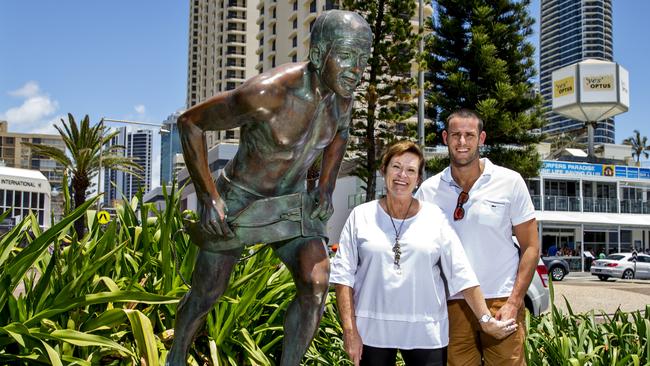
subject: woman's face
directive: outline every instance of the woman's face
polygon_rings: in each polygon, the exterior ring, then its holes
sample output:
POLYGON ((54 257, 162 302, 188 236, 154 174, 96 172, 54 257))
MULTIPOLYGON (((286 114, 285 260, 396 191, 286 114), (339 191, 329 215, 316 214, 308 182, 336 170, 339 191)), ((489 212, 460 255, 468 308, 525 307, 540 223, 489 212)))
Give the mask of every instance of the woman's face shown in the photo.
POLYGON ((400 155, 396 155, 391 158, 385 169, 384 176, 387 192, 395 196, 411 196, 419 180, 419 172, 420 158, 415 154, 410 152, 406 152, 400 155))

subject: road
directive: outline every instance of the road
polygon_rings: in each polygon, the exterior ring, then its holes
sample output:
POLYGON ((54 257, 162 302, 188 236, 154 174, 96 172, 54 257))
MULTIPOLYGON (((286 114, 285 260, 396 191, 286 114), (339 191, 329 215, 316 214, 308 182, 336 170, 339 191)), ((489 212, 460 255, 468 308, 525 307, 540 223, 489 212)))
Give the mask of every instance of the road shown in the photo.
POLYGON ((560 282, 554 282, 555 306, 566 313, 567 309, 564 298, 568 300, 574 313, 582 313, 595 309, 597 314, 604 312, 611 315, 618 308, 626 312, 646 309, 646 305, 650 305, 650 280, 616 280, 600 281, 597 277, 581 273, 572 273, 560 282))

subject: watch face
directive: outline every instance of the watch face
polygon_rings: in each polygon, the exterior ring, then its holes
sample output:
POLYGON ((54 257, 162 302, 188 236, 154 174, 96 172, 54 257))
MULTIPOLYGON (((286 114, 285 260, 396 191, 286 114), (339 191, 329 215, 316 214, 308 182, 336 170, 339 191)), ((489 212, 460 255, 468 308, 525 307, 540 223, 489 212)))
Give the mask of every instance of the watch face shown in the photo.
POLYGON ((490 321, 489 320, 492 318, 491 315, 485 314, 482 316, 481 317, 479 321, 482 323, 486 323, 490 321))

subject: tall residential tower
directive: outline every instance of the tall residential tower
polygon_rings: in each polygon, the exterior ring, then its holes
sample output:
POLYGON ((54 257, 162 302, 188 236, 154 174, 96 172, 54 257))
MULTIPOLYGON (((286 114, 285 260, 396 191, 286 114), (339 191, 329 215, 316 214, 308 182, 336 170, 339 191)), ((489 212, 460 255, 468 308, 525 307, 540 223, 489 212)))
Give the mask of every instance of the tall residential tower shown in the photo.
MULTIPOLYGON (((543 131, 551 135, 582 128, 583 122, 573 120, 551 112, 552 96, 552 71, 588 58, 609 61, 613 61, 612 8, 612 0, 541 0, 540 64, 540 87, 545 106, 548 110, 546 117, 547 122, 543 131)), ((595 132, 595 142, 608 143, 615 143, 615 128, 614 121, 610 118, 597 124, 595 132)))
MULTIPOLYGON (((259 13, 257 0, 190 0, 187 100, 186 107, 189 108, 209 98, 222 91, 234 89, 247 79, 256 74, 254 60, 256 60, 257 43, 255 36, 257 27, 256 23, 259 13)), ((215 146, 218 141, 238 139, 239 135, 238 129, 219 131, 206 133, 208 148, 215 146)))

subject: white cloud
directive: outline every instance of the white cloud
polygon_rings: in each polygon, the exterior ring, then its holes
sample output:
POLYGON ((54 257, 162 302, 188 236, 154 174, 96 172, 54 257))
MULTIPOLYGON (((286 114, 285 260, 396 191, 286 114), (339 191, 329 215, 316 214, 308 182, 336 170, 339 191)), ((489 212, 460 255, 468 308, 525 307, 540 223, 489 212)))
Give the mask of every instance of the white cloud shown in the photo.
POLYGON ((11 108, 4 113, 5 117, 10 123, 19 124, 33 124, 53 114, 58 108, 58 103, 50 99, 46 96, 35 96, 27 99, 20 106, 11 108))
POLYGON ((25 132, 39 134, 44 134, 59 135, 59 133, 54 126, 55 124, 61 126, 61 119, 67 121, 67 115, 58 115, 50 119, 46 124, 39 126, 35 127, 32 129, 25 132))
POLYGON ((9 124, 10 131, 23 132, 28 132, 45 129, 52 124, 53 116, 59 108, 58 102, 46 94, 41 91, 39 86, 35 81, 30 81, 17 90, 10 91, 9 94, 16 97, 24 99, 19 106, 12 107, 0 114, 0 119, 7 120, 9 124))
POLYGON ((139 114, 144 114, 146 111, 146 107, 144 105, 140 104, 135 106, 134 107, 135 111, 139 114))
POLYGON ((36 96, 40 94, 40 88, 38 84, 34 81, 29 81, 19 89, 12 91, 8 93, 13 96, 20 97, 28 98, 36 96))

